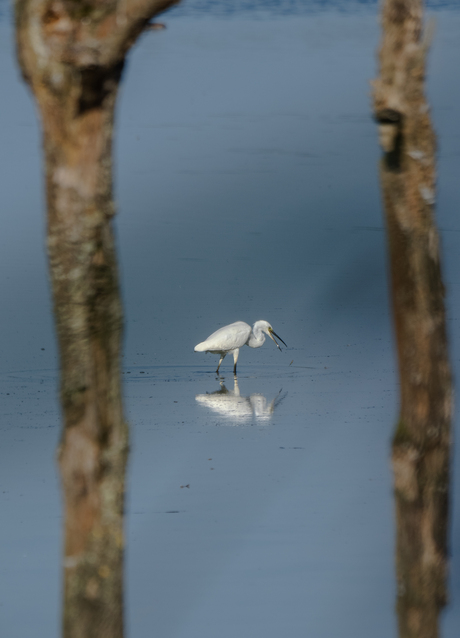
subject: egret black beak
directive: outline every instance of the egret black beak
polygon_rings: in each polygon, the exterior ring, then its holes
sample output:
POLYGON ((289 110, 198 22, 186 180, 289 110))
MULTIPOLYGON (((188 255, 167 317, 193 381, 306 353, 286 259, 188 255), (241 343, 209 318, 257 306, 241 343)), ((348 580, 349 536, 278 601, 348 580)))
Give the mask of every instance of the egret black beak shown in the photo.
POLYGON ((286 348, 287 346, 283 340, 272 330, 274 329, 269 328, 268 331, 269 331, 269 335, 275 343, 276 345, 280 350, 281 351, 282 350, 278 343, 276 342, 275 337, 281 342, 283 343, 286 348))

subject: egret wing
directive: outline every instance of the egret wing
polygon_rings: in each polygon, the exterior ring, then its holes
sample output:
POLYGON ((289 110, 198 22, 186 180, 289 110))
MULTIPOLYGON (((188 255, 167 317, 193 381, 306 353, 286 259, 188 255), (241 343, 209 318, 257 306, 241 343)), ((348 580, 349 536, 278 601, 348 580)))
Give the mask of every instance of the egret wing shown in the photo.
POLYGON ((244 322, 239 321, 223 327, 219 329, 209 336, 202 345, 207 351, 224 352, 228 352, 237 348, 239 348, 246 344, 251 333, 251 327, 244 322))

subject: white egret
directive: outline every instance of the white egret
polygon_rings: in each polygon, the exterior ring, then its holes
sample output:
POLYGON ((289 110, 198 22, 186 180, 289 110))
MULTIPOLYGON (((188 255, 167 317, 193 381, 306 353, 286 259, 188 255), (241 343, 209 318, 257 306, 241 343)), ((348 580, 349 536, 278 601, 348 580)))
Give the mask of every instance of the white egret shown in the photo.
POLYGON ((276 342, 275 337, 278 339, 287 347, 285 343, 273 330, 271 326, 267 321, 261 320, 255 322, 253 327, 244 322, 239 321, 223 327, 212 334, 204 341, 196 345, 194 349, 197 352, 208 352, 220 355, 220 360, 216 372, 218 374, 221 363, 227 354, 233 354, 234 364, 234 374, 236 374, 236 369, 239 352, 239 348, 245 345, 254 348, 261 347, 265 341, 265 335, 268 335, 275 343, 277 347, 281 350, 280 345, 276 342))

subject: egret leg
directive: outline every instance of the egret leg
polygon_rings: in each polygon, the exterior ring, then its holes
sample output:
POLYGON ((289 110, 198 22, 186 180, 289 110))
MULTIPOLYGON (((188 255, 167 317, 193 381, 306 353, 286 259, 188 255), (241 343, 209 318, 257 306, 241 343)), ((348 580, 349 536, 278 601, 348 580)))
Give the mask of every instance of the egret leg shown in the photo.
POLYGON ((226 355, 227 354, 222 354, 216 371, 216 374, 219 374, 219 370, 220 366, 226 355))
POLYGON ((234 364, 234 368, 233 370, 235 376, 236 374, 236 370, 238 357, 239 353, 239 349, 237 349, 233 351, 234 364))

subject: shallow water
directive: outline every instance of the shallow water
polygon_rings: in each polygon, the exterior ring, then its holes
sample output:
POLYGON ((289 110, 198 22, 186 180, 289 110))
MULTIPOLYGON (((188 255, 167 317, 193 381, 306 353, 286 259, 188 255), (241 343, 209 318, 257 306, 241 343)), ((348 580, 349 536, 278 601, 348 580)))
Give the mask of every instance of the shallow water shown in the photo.
MULTIPOLYGON (((299 16, 197 20, 185 12, 165 18, 168 30, 146 34, 131 55, 120 98, 116 147, 118 219, 117 224, 126 315, 125 380, 127 410, 132 429, 127 516, 127 635, 142 638, 156 634, 170 638, 315 636, 364 638, 397 635, 394 615, 393 524, 388 446, 397 409, 397 390, 386 277, 385 246, 377 173, 378 151, 375 126, 370 117, 369 80, 376 75, 374 54, 380 36, 376 17, 370 10, 356 14, 329 12, 299 16), (270 341, 258 350, 241 349, 237 389, 234 385, 231 357, 222 364, 223 381, 215 378, 216 356, 193 353, 193 346, 220 326, 236 320, 252 321, 266 318, 290 347, 280 353, 270 341)), ((5 218, 0 243, 0 319, 4 336, 0 361, 1 429, 0 625, 10 637, 58 636, 61 511, 54 455, 59 434, 56 359, 43 250, 43 203, 37 130, 33 108, 11 60, 10 27, 0 22, 0 69, 6 85, 0 130, 5 218)), ((430 58, 429 93, 440 146, 438 218, 442 230, 454 369, 458 358, 458 264, 460 229, 457 212, 460 141, 457 112, 460 84, 451 80, 458 67, 460 14, 446 10, 437 12, 437 31, 430 58)), ((458 475, 455 471, 456 489, 453 501, 451 604, 444 615, 444 638, 457 636, 460 611, 458 475)))

